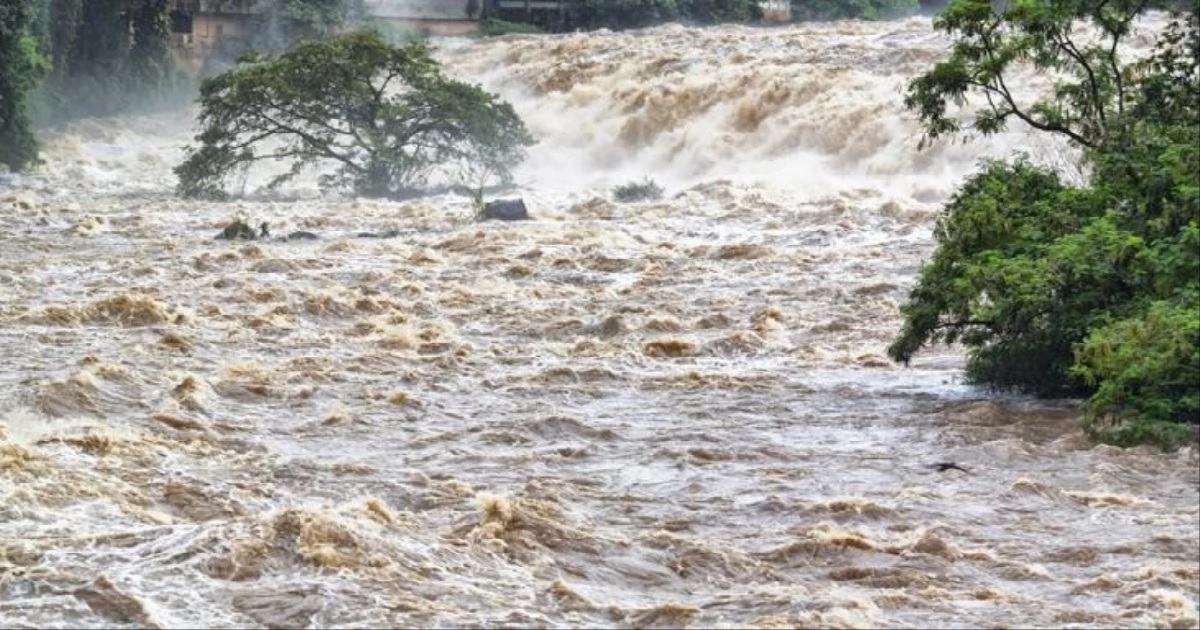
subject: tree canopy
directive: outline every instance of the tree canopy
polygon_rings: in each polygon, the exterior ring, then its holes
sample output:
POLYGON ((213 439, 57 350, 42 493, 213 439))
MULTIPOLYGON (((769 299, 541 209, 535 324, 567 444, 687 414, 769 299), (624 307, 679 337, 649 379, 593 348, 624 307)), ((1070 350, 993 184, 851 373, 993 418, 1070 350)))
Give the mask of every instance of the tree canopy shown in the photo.
POLYGON ((1016 118, 1036 130, 1061 135, 1082 149, 1090 181, 1083 187, 1068 186, 1052 171, 1019 158, 1010 162, 991 161, 968 180, 946 206, 935 226, 936 249, 902 308, 903 328, 888 352, 896 361, 907 362, 924 347, 939 342, 964 344, 969 350, 967 371, 971 381, 1040 395, 1085 395, 1088 427, 1096 436, 1119 443, 1153 440, 1172 443, 1185 433, 1180 423, 1200 423, 1200 127, 1200 33, 1196 11, 1174 18, 1148 59, 1126 64, 1118 50, 1146 3, 1121 0, 1021 0, 998 12, 988 0, 954 0, 935 20, 935 26, 956 37, 950 57, 910 83, 905 103, 920 116, 929 140, 971 129, 989 135, 1016 118), (1048 96, 1024 102, 1014 93, 1013 69, 1026 63, 1059 77, 1048 96), (970 95, 981 95, 986 105, 966 124, 950 108, 970 95), (1074 28, 1080 21, 1094 27, 1091 39, 1074 28))
POLYGON ((228 176, 263 160, 286 160, 292 167, 269 183, 274 187, 298 175, 307 166, 332 163, 337 170, 322 177, 323 186, 350 190, 365 196, 397 197, 414 193, 436 175, 452 180, 466 171, 507 180, 534 141, 510 105, 478 87, 445 77, 426 43, 416 41, 401 47, 391 46, 373 31, 355 31, 324 40, 303 42, 278 56, 248 56, 227 72, 204 81, 200 89, 199 146, 190 148, 185 161, 176 168, 182 196, 223 197, 228 176))

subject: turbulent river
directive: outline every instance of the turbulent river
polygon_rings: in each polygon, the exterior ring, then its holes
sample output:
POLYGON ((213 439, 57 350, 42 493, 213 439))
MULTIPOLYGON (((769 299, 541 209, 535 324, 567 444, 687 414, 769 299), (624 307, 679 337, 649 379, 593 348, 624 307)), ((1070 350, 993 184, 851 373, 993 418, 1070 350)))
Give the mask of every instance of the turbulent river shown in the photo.
POLYGON ((935 350, 905 369, 883 356, 899 322, 898 309, 932 247, 931 227, 941 205, 980 159, 1021 152, 1064 167, 1073 161, 1064 148, 1019 128, 988 139, 918 150, 919 128, 901 104, 904 83, 944 55, 949 43, 924 18, 898 22, 692 29, 674 25, 639 31, 438 43, 450 71, 509 98, 540 141, 518 175, 532 222, 472 223, 468 199, 449 195, 404 203, 320 197, 304 182, 282 194, 200 204, 173 198, 171 169, 192 132, 190 114, 79 122, 45 137, 43 168, 0 183, 0 626, 98 628, 301 627, 1198 627, 1200 533, 1196 451, 1125 450, 1088 444, 1071 404, 996 397, 960 382, 961 354, 935 350), (213 236, 235 215, 272 222, 274 231, 314 230, 320 241, 214 242, 213 236), (662 202, 617 203, 610 188, 650 175, 667 189, 662 202), (969 472, 930 470, 936 461, 960 462, 969 472), (393 230, 396 239, 357 238, 357 232, 393 230))

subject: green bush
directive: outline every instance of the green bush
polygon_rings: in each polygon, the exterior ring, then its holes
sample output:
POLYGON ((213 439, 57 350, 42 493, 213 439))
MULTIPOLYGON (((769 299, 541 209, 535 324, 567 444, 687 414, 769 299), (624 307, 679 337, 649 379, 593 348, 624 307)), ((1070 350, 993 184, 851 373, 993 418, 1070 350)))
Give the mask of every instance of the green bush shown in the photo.
POLYGON ((1197 343, 1200 333, 1200 311, 1194 295, 1185 303, 1156 300, 1136 314, 1093 329, 1078 347, 1075 373, 1096 389, 1085 406, 1091 427, 1099 434, 1108 433, 1113 441, 1121 442, 1130 428, 1125 421, 1130 417, 1137 417, 1132 426, 1144 425, 1141 430, 1165 423, 1200 423, 1200 348, 1197 343))
POLYGON ((651 179, 647 178, 641 182, 632 182, 618 186, 613 189, 613 198, 620 202, 655 201, 661 199, 663 195, 663 189, 651 179))

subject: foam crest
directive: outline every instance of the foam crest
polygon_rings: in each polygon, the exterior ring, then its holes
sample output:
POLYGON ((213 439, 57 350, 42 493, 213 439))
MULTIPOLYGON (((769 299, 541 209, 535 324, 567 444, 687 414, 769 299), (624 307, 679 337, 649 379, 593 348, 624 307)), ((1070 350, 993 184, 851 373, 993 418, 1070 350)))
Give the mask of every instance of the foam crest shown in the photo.
MULTIPOLYGON (((521 171, 527 184, 535 188, 609 186, 649 174, 670 186, 683 186, 720 176, 819 196, 849 186, 882 187, 901 195, 942 197, 982 157, 1003 157, 1016 150, 1031 152, 1034 158, 1068 167, 1074 159, 1063 143, 1015 124, 1003 134, 966 144, 947 142, 920 151, 921 131, 914 115, 904 110, 901 99, 907 82, 947 54, 950 40, 932 32, 926 18, 896 22, 754 29, 732 26, 697 28, 669 25, 640 31, 499 39, 477 43, 450 42, 442 52, 451 69, 509 98, 541 141, 521 171)), ((1026 74, 1017 79, 1029 96, 1047 88, 1049 79, 1026 74)))

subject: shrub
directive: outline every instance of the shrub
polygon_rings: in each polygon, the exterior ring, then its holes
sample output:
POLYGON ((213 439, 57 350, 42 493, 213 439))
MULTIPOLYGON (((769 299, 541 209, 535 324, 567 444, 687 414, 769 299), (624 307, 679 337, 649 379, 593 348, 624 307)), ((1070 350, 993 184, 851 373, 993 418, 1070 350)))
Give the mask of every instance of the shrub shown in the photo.
POLYGON ((613 196, 617 201, 622 202, 655 201, 661 199, 663 195, 663 189, 655 182, 648 178, 640 182, 632 182, 618 186, 613 189, 613 196))

